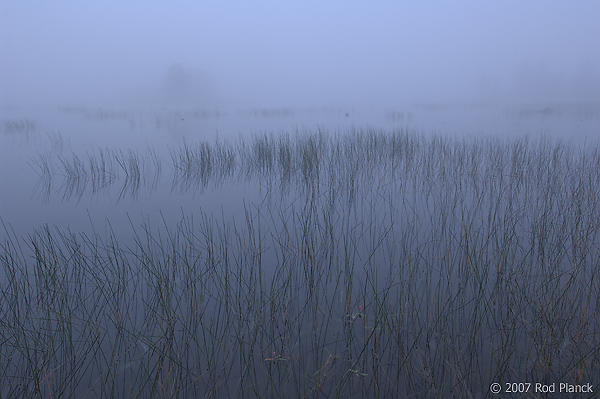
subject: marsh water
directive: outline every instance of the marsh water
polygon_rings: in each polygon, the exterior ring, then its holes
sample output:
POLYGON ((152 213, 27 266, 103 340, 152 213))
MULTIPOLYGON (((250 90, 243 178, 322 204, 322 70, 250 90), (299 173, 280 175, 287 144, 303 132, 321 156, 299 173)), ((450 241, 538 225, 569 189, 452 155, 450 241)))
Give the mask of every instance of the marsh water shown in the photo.
POLYGON ((169 152, 184 143, 226 141, 233 143, 239 139, 248 139, 257 134, 282 134, 295 135, 320 131, 333 135, 358 130, 394 131, 401 130, 424 135, 437 134, 452 137, 494 137, 513 138, 542 136, 583 144, 597 139, 600 122, 599 108, 593 105, 552 107, 546 106, 428 106, 423 105, 396 109, 378 109, 356 110, 352 108, 254 109, 207 110, 201 109, 120 109, 67 107, 56 109, 35 109, 9 108, 3 111, 2 158, 2 218, 24 233, 41 222, 61 226, 83 227, 89 220, 88 212, 93 214, 92 219, 97 221, 109 217, 121 218, 125 214, 147 214, 160 210, 164 212, 206 206, 212 212, 226 205, 229 210, 239 208, 233 197, 255 201, 260 197, 255 181, 211 181, 206 187, 178 190, 173 183, 173 170, 169 164, 171 156, 169 152), (148 150, 155 151, 165 167, 148 171, 139 185, 129 185, 122 179, 116 179, 100 189, 95 189, 85 182, 77 185, 69 183, 64 171, 53 171, 52 179, 40 179, 40 168, 35 164, 40 156, 52 157, 52 163, 58 163, 74 154, 84 162, 87 155, 93 156, 100 150, 134 151, 144 158, 148 150))
POLYGON ((291 109, 114 109, 110 108, 4 109, 0 129, 2 246, 0 352, 6 367, 1 377, 0 396, 81 397, 327 397, 490 396, 489 384, 510 382, 596 384, 600 369, 599 269, 600 265, 600 107, 596 105, 532 106, 412 106, 395 109, 313 108, 291 109))

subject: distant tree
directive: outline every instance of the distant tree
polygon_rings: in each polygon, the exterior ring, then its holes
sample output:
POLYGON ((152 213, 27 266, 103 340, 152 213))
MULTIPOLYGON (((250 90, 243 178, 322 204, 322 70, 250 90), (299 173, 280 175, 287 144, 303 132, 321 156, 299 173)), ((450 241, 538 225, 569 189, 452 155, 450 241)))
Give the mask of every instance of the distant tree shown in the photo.
POLYGON ((189 100, 194 90, 193 86, 194 82, 188 71, 184 67, 181 63, 175 63, 170 66, 165 75, 163 81, 164 94, 168 101, 180 102, 189 100))
POLYGON ((167 70, 162 80, 161 99, 165 102, 178 105, 205 106, 214 103, 215 95, 214 89, 211 81, 206 74, 201 69, 184 67, 181 63, 173 63, 167 70))

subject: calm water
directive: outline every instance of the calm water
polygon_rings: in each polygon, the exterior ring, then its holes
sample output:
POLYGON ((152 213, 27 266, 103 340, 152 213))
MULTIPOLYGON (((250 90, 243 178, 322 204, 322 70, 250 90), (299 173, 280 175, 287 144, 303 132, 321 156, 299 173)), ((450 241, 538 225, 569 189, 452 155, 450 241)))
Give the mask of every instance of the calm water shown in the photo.
POLYGON ((348 108, 302 109, 245 109, 203 110, 79 108, 43 109, 4 109, 2 116, 1 154, 2 214, 4 222, 10 224, 21 233, 27 233, 31 228, 47 223, 76 230, 84 228, 89 220, 122 219, 125 214, 154 214, 158 211, 179 213, 181 209, 194 209, 199 206, 211 212, 225 208, 238 209, 245 198, 255 202, 260 196, 260 190, 251 182, 220 185, 199 190, 179 190, 174 186, 169 151, 184 142, 227 140, 232 141, 260 133, 285 132, 291 134, 321 130, 332 134, 354 129, 374 129, 386 131, 405 129, 427 135, 433 133, 452 136, 478 137, 495 136, 500 137, 547 136, 580 143, 597 139, 600 129, 600 106, 591 105, 551 107, 541 105, 524 107, 460 106, 413 106, 400 109, 357 109, 348 108), (92 188, 73 187, 61 175, 53 176, 50 183, 38 177, 39 170, 32 166, 40 154, 48 154, 56 164, 59 158, 68 159, 73 152, 83 159, 101 149, 133 150, 143 154, 151 147, 163 161, 162 168, 137 187, 125 187, 121 178, 91 196, 92 188))
POLYGON ((2 388, 7 397, 36 391, 35 376, 46 372, 38 364, 56 367, 41 395, 49 397, 61 390, 53 386, 72 373, 64 365, 86 370, 66 387, 67 396, 117 396, 144 395, 194 397, 314 396, 329 395, 398 397, 470 393, 475 397, 487 397, 490 383, 509 381, 591 383, 600 366, 597 269, 600 250, 598 191, 600 105, 551 107, 412 106, 401 109, 235 109, 209 110, 64 108, 52 110, 5 109, 2 116, 1 153, 3 271, 2 338, 13 368, 2 388), (90 361, 68 355, 73 347, 83 348, 90 361), (42 335, 45 328, 65 339, 42 335), (54 352, 44 345, 44 337, 52 342, 54 352))

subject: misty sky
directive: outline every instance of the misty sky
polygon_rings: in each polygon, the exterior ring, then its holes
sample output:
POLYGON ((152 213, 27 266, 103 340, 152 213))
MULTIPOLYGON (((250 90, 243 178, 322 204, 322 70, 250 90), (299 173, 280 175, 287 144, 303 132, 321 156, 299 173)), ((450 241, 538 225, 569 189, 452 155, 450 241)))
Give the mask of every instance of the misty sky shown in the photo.
POLYGON ((101 2, 0 0, 0 87, 2 104, 54 104, 58 105, 119 104, 143 104, 162 101, 207 106, 338 106, 395 105, 410 102, 559 102, 600 101, 600 1, 377 1, 218 1, 105 1, 101 2))

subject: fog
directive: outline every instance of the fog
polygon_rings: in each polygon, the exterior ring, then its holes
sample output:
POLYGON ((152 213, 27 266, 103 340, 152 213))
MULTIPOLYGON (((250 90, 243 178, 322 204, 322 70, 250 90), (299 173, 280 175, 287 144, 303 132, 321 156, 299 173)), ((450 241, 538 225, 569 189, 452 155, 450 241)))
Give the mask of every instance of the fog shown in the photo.
POLYGON ((228 1, 224 2, 152 1, 115 2, 39 1, 22 2, 1 0, 0 101, 3 105, 185 105, 211 107, 228 106, 393 106, 406 103, 563 103, 600 101, 600 23, 600 3, 593 1, 533 1, 479 2, 473 1, 371 2, 348 1, 324 2, 228 1))

